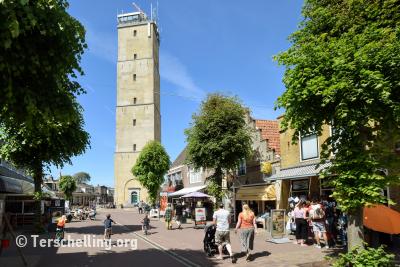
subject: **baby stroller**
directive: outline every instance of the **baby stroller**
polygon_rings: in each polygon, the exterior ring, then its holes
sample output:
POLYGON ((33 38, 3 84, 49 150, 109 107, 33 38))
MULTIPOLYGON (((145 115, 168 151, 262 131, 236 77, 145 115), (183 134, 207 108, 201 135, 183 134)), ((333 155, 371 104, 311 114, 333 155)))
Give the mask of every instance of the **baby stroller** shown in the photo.
MULTIPOLYGON (((211 257, 215 254, 218 253, 218 247, 215 242, 216 225, 207 225, 204 230, 205 231, 205 235, 203 240, 204 248, 204 252, 208 255, 206 256, 211 257)), ((228 255, 229 255, 229 253, 226 248, 225 243, 223 246, 223 254, 228 255)))
POLYGON ((91 220, 96 220, 96 211, 95 210, 91 210, 88 215, 88 218, 91 220))

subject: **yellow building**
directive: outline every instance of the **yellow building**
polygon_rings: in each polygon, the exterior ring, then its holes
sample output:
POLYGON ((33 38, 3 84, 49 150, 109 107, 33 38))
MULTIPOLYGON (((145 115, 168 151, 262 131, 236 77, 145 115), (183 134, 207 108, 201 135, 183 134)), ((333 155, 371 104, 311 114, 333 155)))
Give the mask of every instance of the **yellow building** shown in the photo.
MULTIPOLYGON (((321 135, 312 134, 304 136, 300 136, 298 142, 295 144, 292 143, 292 137, 295 131, 290 129, 280 134, 280 170, 276 173, 267 179, 275 182, 280 187, 278 195, 280 196, 277 202, 277 208, 286 209, 288 206, 288 197, 310 198, 314 196, 319 197, 323 195, 327 196, 331 193, 332 189, 323 185, 319 177, 319 172, 330 165, 329 163, 320 164, 320 154, 322 149, 322 145, 331 134, 331 127, 325 124, 321 135)), ((281 123, 283 117, 279 117, 279 122, 281 123)))
POLYGON ((148 18, 143 12, 135 12, 118 15, 118 49, 117 82, 116 129, 116 144, 114 160, 115 188, 115 196, 116 204, 133 205, 141 200, 146 201, 148 196, 146 191, 133 176, 131 171, 141 150, 149 140, 161 140, 160 113, 160 89, 159 66, 159 36, 156 23, 148 18))

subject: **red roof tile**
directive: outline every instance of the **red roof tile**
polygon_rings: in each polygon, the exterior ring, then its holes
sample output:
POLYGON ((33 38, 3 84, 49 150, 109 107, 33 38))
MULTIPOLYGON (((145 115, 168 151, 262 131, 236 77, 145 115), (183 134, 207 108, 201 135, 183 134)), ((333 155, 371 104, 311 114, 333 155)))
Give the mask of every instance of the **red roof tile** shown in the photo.
POLYGON ((268 144, 268 147, 274 149, 277 154, 280 155, 280 139, 279 128, 279 124, 277 120, 255 120, 256 124, 256 127, 261 130, 261 135, 263 139, 267 140, 268 144))

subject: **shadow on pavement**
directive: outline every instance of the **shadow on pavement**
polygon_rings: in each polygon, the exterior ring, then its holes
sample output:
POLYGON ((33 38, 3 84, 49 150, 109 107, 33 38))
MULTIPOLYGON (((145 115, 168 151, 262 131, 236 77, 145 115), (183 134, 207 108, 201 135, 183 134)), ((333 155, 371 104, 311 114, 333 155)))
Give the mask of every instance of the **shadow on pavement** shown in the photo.
MULTIPOLYGON (((73 225, 67 224, 66 230, 66 234, 70 233, 83 234, 103 234, 104 232, 104 228, 103 224, 95 225, 90 225, 83 227, 79 226, 75 227, 73 225)), ((113 234, 117 234, 130 233, 134 231, 142 230, 142 229, 141 225, 127 225, 123 226, 117 225, 113 225, 112 228, 112 232, 113 234)))
MULTIPOLYGON (((163 266, 180 267, 197 265, 204 266, 217 266, 219 262, 214 262, 207 258, 202 251, 180 250, 170 250, 166 253, 156 249, 150 248, 150 249, 119 252, 112 250, 104 250, 100 251, 95 255, 89 255, 88 252, 77 252, 58 254, 56 249, 47 250, 38 255, 25 255, 28 261, 28 267, 68 267, 73 266, 82 267, 97 266, 95 267, 126 266, 153 266, 151 267, 163 266), (190 259, 202 257, 202 262, 194 261, 190 259), (188 265, 188 261, 193 264, 192 265, 188 265), (173 255, 180 255, 179 258, 173 255)), ((0 258, 0 266, 5 266, 16 267, 23 266, 20 259, 17 257, 9 257, 5 256, 0 258)))
POLYGON ((263 252, 259 252, 252 254, 252 261, 256 260, 258 258, 262 257, 266 257, 270 255, 271 255, 271 253, 267 251, 261 251, 263 252))

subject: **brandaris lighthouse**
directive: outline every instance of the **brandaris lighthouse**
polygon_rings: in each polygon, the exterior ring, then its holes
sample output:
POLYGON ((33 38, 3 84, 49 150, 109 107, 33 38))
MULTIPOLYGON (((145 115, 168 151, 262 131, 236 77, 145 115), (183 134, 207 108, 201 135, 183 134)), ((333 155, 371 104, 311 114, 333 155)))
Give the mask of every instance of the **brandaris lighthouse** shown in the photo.
POLYGON ((116 132, 116 143, 114 159, 115 187, 116 201, 117 205, 134 205, 141 200, 146 201, 148 196, 146 189, 142 187, 132 174, 131 170, 135 163, 139 154, 148 141, 155 140, 160 141, 161 137, 160 94, 159 53, 159 35, 156 21, 148 18, 145 13, 140 10, 139 12, 127 13, 118 15, 118 51, 117 74, 116 132))

